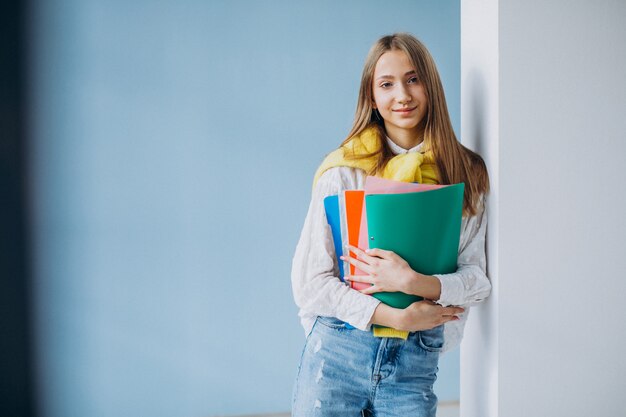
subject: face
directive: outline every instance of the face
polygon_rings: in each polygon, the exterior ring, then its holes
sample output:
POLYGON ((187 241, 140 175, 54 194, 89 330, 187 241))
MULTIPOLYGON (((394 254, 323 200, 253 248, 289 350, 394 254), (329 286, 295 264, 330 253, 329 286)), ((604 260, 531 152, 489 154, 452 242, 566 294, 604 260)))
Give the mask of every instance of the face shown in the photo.
POLYGON ((396 142, 396 139, 405 144, 412 141, 416 144, 423 139, 423 135, 425 124, 425 117, 428 109, 426 91, 418 80, 416 72, 406 53, 398 50, 393 50, 385 53, 379 58, 374 70, 373 93, 374 106, 379 112, 384 121, 385 128, 389 137, 396 142))

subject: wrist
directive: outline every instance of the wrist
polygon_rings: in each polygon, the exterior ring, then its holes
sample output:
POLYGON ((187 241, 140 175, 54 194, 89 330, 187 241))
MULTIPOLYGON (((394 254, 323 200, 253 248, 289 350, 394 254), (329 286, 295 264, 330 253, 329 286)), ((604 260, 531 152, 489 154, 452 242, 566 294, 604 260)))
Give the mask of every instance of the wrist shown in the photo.
POLYGON ((415 272, 410 281, 409 282, 409 294, 420 296, 429 300, 439 300, 441 293, 441 281, 436 277, 415 272))
POLYGON ((400 330, 404 330, 406 321, 406 317, 405 310, 401 309, 394 308, 385 304, 381 302, 376 308, 372 317, 369 324, 374 324, 392 328, 400 330))
POLYGON ((417 295, 421 296, 422 288, 421 282, 423 275, 415 271, 411 270, 411 274, 408 276, 406 284, 406 289, 405 293, 413 295, 417 295))
POLYGON ((395 329, 399 330, 408 331, 408 324, 407 326, 408 319, 407 314, 405 309, 397 309, 397 313, 395 317, 395 323, 393 327, 395 329))

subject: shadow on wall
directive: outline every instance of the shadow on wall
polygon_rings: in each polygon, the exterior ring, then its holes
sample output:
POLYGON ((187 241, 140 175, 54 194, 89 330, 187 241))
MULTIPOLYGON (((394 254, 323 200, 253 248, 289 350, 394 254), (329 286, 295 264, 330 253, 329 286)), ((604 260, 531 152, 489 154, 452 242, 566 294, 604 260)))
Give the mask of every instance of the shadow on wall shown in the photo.
MULTIPOLYGON (((484 358, 492 357, 498 353, 492 350, 493 344, 489 342, 493 337, 492 330, 496 325, 493 311, 495 307, 493 293, 484 304, 473 307, 471 313, 473 318, 469 320, 465 331, 472 334, 471 341, 466 341, 461 352, 461 384, 470 386, 488 391, 495 379, 484 380, 482 372, 473 372, 474 368, 484 366, 484 358), (481 352, 478 357, 475 352, 481 352)), ((488 141, 497 138, 491 138, 489 128, 493 121, 489 120, 489 110, 493 103, 489 103, 490 91, 483 73, 476 70, 468 71, 467 80, 463 88, 463 93, 469 95, 470 108, 463 107, 465 123, 470 128, 465 132, 472 149, 483 157, 489 171, 491 186, 494 185, 495 175, 493 161, 497 161, 497 155, 492 155, 493 147, 488 141)), ((495 256, 497 244, 494 238, 497 223, 494 198, 490 197, 487 203, 487 208, 489 217, 486 246, 487 260, 487 276, 491 279, 493 292, 493 278, 497 274, 495 259, 490 259, 490 255, 495 256)), ((490 415, 489 404, 478 401, 469 400, 471 404, 467 404, 475 415, 485 416, 490 415)), ((465 399, 461 398, 462 404, 465 399)), ((497 374, 492 377, 497 378, 497 374)))
POLYGON ((469 73, 467 85, 469 86, 469 92, 471 99, 471 103, 470 114, 465 116, 470 118, 470 125, 473 129, 471 133, 473 140, 474 148, 473 150, 482 156, 487 160, 487 155, 488 147, 485 143, 486 137, 484 130, 487 123, 486 118, 487 99, 486 88, 486 84, 482 74, 475 70, 469 73))

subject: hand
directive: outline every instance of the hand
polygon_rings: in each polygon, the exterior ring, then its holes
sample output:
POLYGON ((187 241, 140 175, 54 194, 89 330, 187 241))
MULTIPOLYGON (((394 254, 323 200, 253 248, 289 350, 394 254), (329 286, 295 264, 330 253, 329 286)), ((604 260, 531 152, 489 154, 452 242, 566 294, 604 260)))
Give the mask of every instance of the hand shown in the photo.
POLYGON ((394 292, 398 291, 406 293, 411 293, 411 283, 418 275, 403 258, 391 251, 384 250, 375 248, 364 251, 356 247, 349 245, 348 247, 351 251, 355 252, 360 259, 345 256, 341 256, 341 259, 349 263, 369 275, 351 275, 346 277, 347 280, 372 284, 372 286, 360 291, 365 294, 371 294, 379 292, 394 292))
POLYGON ((427 300, 417 302, 413 303, 403 310, 398 329, 412 332, 417 331, 431 329, 445 323, 450 321, 459 320, 458 314, 463 313, 464 309, 460 307, 444 307, 427 300))

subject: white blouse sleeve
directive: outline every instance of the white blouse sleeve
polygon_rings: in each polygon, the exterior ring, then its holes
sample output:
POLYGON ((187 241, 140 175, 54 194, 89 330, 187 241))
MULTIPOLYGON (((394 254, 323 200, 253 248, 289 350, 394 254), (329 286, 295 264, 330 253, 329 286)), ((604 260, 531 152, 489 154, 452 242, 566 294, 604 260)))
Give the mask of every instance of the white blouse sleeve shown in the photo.
POLYGON ((441 290, 440 299, 436 301, 439 305, 470 306, 480 303, 490 294, 491 288, 490 282, 486 275, 486 265, 485 242, 487 223, 487 215, 485 199, 483 195, 476 215, 463 221, 457 268, 455 273, 434 275, 441 281, 441 290))
POLYGON ((361 330, 369 330, 371 318, 380 301, 375 298, 352 289, 339 279, 331 229, 327 222, 324 206, 324 198, 331 195, 336 195, 344 189, 356 188, 356 184, 349 185, 344 182, 357 182, 353 169, 349 171, 345 168, 332 168, 325 172, 319 179, 313 191, 312 198, 292 263, 291 281, 295 303, 302 310, 315 315, 335 317, 361 330), (352 171, 351 180, 349 172, 352 171))

